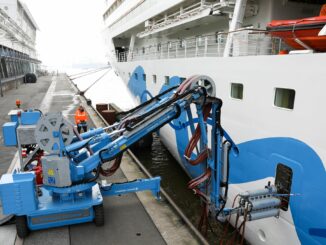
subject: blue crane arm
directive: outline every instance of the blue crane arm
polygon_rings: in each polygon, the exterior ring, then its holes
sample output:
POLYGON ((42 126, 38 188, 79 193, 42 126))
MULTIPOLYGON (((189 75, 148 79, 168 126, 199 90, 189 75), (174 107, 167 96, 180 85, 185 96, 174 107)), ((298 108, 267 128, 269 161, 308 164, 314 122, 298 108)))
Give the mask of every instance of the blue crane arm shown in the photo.
POLYGON ((181 111, 181 105, 186 105, 181 100, 179 103, 175 103, 164 109, 151 115, 150 117, 134 126, 134 128, 130 131, 125 132, 124 134, 113 141, 104 146, 92 155, 87 158, 81 162, 75 167, 77 171, 72 171, 77 174, 74 179, 78 179, 82 178, 86 174, 91 172, 99 166, 103 162, 109 161, 117 157, 121 153, 127 149, 132 145, 148 134, 160 128, 171 121, 179 116, 181 111))

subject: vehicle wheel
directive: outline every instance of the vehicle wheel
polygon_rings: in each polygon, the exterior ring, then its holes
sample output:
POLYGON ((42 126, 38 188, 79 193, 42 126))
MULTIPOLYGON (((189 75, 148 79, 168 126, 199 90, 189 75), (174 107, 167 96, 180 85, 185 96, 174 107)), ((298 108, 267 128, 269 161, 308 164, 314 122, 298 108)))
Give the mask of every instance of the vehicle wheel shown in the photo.
POLYGON ((25 216, 16 216, 16 226, 17 234, 20 238, 24 238, 28 236, 29 232, 29 229, 27 225, 27 217, 25 216))
POLYGON ((97 205, 93 207, 94 209, 94 222, 96 226, 103 226, 104 224, 104 209, 103 204, 99 204, 101 205, 97 205))

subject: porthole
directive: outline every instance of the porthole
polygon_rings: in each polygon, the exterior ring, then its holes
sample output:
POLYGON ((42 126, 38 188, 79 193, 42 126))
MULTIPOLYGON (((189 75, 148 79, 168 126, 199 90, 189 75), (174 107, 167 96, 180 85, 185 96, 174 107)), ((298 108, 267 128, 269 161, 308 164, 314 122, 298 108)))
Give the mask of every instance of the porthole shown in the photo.
POLYGON ((292 109, 294 108, 295 94, 295 90, 291 89, 281 88, 276 88, 275 90, 274 105, 281 108, 292 109))
POLYGON ((231 98, 242 100, 243 98, 243 84, 237 83, 231 83, 231 98))

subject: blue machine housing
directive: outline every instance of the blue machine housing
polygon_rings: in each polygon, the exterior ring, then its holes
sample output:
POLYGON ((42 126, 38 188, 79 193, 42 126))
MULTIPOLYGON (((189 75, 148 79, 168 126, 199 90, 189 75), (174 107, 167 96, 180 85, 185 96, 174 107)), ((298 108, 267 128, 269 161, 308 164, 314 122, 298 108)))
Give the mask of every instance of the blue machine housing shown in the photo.
POLYGON ((11 146, 17 146, 17 136, 16 131, 18 126, 18 122, 8 122, 4 124, 2 128, 4 141, 4 145, 8 147, 11 146))
POLYGON ((30 110, 21 113, 21 124, 24 125, 33 125, 37 123, 41 115, 40 111, 35 111, 30 109, 30 110))
POLYGON ((69 194, 70 187, 64 188, 56 188, 62 190, 62 193, 55 193, 56 189, 53 189, 41 186, 42 196, 38 197, 39 204, 39 208, 33 212, 29 212, 27 215, 27 222, 29 229, 34 230, 43 229, 62 226, 94 221, 94 213, 93 206, 102 204, 103 200, 98 183, 93 183, 75 186, 74 187, 75 191, 70 193, 69 194))
POLYGON ((22 172, 24 173, 4 174, 0 181, 0 194, 2 202, 3 212, 5 214, 10 214, 21 215, 33 212, 37 210, 38 206, 38 202, 36 189, 35 184, 35 176, 34 172, 22 172))
POLYGON ((9 147, 12 146, 17 146, 18 142, 17 141, 17 135, 16 131, 19 124, 24 125, 36 125, 41 116, 41 113, 42 112, 30 109, 27 111, 17 110, 13 110, 9 113, 11 122, 6 122, 8 123, 3 124, 2 128, 4 141, 5 146, 9 147), (20 112, 20 117, 19 115, 20 112))

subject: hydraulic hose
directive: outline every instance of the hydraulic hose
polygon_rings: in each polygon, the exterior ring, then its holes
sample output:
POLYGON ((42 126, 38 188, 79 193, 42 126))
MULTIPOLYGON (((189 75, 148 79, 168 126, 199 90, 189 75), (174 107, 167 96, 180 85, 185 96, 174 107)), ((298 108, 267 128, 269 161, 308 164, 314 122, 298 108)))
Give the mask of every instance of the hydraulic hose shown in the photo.
MULTIPOLYGON (((191 159, 191 155, 192 153, 199 141, 201 136, 201 130, 199 125, 197 125, 195 132, 191 139, 190 139, 189 143, 186 148, 185 152, 185 156, 190 164, 192 165, 196 165, 202 162, 206 159, 207 159, 209 151, 207 148, 200 153, 197 158, 193 160, 191 159)), ((209 116, 212 104, 210 103, 206 105, 203 110, 204 117, 204 121, 206 122, 208 117, 209 116)))

